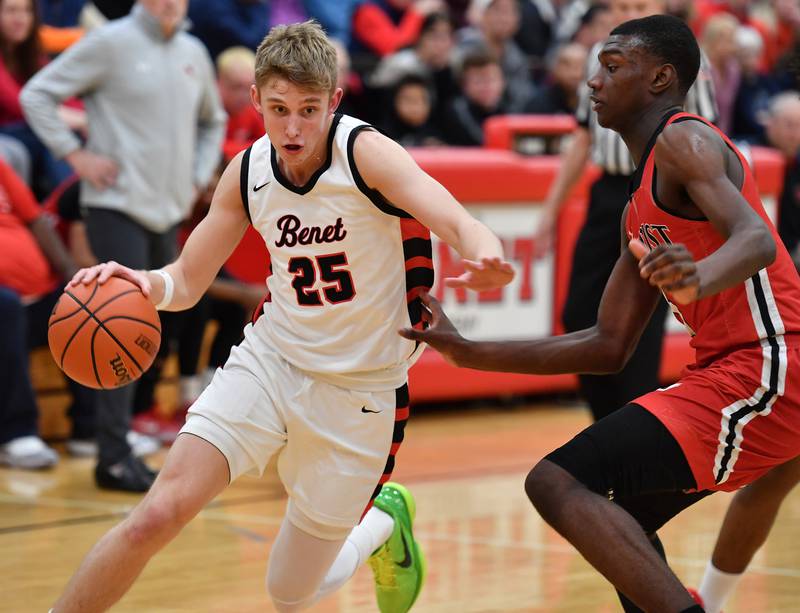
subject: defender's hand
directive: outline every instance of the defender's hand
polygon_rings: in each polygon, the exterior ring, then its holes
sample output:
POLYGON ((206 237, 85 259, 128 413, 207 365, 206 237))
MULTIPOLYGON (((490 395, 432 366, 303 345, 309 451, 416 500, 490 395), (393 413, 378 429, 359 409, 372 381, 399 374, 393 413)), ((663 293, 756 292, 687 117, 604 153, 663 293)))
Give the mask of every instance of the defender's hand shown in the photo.
POLYGON ((425 330, 418 330, 411 328, 405 328, 398 331, 401 336, 407 339, 426 343, 438 351, 452 365, 458 366, 457 359, 459 347, 465 340, 459 333, 447 317, 438 301, 426 292, 419 295, 426 308, 423 312, 423 320, 429 324, 425 330))
POLYGON ((141 290, 145 297, 149 297, 152 287, 147 277, 143 272, 131 269, 113 261, 110 261, 87 268, 80 269, 72 278, 69 282, 67 287, 77 285, 81 283, 88 284, 96 279, 99 284, 105 283, 110 277, 115 276, 123 278, 136 284, 141 290))
POLYGON ((668 294, 673 301, 679 304, 688 304, 698 299, 700 290, 700 281, 697 270, 697 266, 692 255, 684 245, 680 244, 660 245, 649 252, 641 241, 634 239, 629 242, 629 249, 638 260, 641 277, 668 294))
POLYGON ((484 258, 479 262, 463 259, 462 261, 466 271, 458 277, 445 278, 445 286, 456 288, 462 287, 476 291, 485 291, 499 288, 508 284, 514 277, 514 269, 509 263, 498 258, 484 258))

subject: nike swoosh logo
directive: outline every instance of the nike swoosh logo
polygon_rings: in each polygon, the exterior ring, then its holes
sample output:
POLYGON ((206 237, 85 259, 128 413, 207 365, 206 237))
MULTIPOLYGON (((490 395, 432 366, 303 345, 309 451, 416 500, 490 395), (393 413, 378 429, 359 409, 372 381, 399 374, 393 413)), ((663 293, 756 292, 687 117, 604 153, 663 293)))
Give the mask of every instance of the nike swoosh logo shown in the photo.
POLYGON ((257 192, 264 187, 271 183, 271 181, 267 181, 267 182, 259 186, 254 186, 253 191, 253 192, 257 192))
POLYGON ((401 532, 401 537, 404 549, 404 553, 405 557, 402 561, 398 562, 398 565, 403 568, 407 568, 411 566, 412 562, 410 551, 403 532, 401 532))
POLYGON ((365 405, 361 410, 362 413, 380 413, 383 411, 375 411, 366 409, 365 405))

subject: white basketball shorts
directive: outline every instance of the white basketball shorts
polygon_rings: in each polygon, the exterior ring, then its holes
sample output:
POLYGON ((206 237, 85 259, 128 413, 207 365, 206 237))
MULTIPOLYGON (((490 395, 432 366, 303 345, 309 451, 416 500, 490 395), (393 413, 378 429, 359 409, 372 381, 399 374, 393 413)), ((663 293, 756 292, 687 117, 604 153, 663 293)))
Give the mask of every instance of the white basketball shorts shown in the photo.
POLYGON ((261 475, 273 455, 278 453, 278 472, 293 505, 314 522, 334 528, 350 528, 356 525, 392 472, 395 454, 402 440, 408 413, 408 386, 381 392, 369 392, 346 389, 324 382, 288 363, 252 331, 252 325, 245 328, 245 339, 233 349, 224 367, 217 370, 210 384, 190 409, 182 432, 196 435, 217 447, 228 461, 231 481, 244 474, 261 475))

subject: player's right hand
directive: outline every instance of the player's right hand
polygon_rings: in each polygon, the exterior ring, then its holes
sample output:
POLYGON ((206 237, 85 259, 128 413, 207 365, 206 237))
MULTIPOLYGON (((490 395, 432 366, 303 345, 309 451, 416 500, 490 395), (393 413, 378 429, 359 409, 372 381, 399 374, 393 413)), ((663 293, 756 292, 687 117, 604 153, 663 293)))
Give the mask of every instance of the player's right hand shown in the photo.
POLYGON ((132 282, 140 288, 145 297, 149 297, 152 287, 150 282, 145 274, 141 271, 131 269, 113 261, 110 261, 90 267, 80 269, 72 278, 66 287, 73 286, 83 283, 88 284, 96 279, 99 285, 105 283, 110 277, 115 276, 120 277, 132 282))
POLYGON ((662 244, 650 250, 639 239, 634 239, 629 242, 629 248, 632 254, 637 258, 641 277, 666 294, 671 302, 679 304, 688 304, 699 299, 700 295, 701 283, 697 265, 692 255, 683 244, 662 244))
POLYGON ((466 341, 445 314, 440 303, 426 292, 422 292, 419 297, 426 308, 423 311, 423 320, 428 324, 426 328, 422 330, 410 328, 405 328, 398 331, 401 336, 407 339, 426 343, 438 351, 444 358, 448 362, 455 366, 459 365, 457 361, 460 345, 466 341))

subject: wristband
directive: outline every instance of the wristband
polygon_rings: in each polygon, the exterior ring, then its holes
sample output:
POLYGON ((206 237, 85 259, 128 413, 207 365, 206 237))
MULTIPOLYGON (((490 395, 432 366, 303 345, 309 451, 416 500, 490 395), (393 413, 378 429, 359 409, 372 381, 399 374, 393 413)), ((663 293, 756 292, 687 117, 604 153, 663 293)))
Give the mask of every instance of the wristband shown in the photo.
POLYGON ((156 310, 163 310, 167 308, 172 301, 174 290, 174 282, 173 278, 169 273, 162 269, 152 270, 151 272, 160 276, 163 280, 165 285, 164 290, 164 295, 161 301, 155 306, 156 310))

